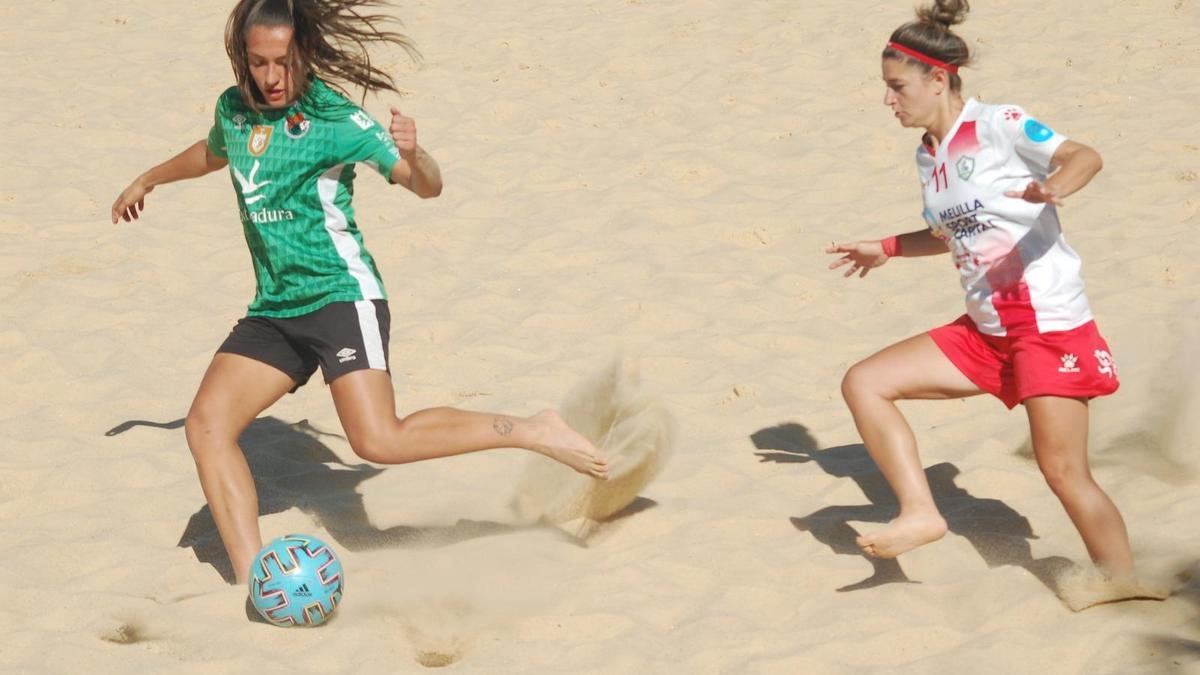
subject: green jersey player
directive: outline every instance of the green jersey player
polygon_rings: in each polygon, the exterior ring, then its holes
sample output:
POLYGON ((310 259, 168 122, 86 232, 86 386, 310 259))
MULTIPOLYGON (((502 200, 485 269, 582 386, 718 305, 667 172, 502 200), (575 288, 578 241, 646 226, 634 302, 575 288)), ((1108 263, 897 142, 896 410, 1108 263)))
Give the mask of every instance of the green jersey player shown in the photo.
POLYGON ((366 163, 390 179, 400 160, 399 149, 389 133, 360 108, 315 78, 301 97, 285 109, 255 111, 245 104, 237 87, 231 87, 217 101, 214 124, 207 140, 208 151, 229 164, 256 276, 258 292, 247 313, 252 316, 289 317, 309 314, 333 302, 385 299, 382 281, 356 227, 351 198, 356 163, 366 163))
POLYGON ((112 221, 138 219, 146 196, 155 186, 229 168, 256 274, 256 294, 247 312, 215 354, 186 417, 185 431, 203 489, 238 582, 243 584, 261 543, 255 485, 236 440, 253 419, 285 394, 303 384, 320 367, 351 446, 360 457, 377 463, 394 464, 502 447, 517 447, 539 452, 593 477, 606 478, 609 469, 602 452, 549 409, 527 418, 436 407, 397 417, 388 361, 389 316, 382 278, 356 226, 352 199, 356 165, 365 164, 424 199, 439 195, 443 184, 436 161, 417 143, 416 123, 393 107, 386 129, 325 83, 339 80, 371 91, 396 90, 389 76, 371 65, 365 54, 335 46, 387 40, 413 51, 406 37, 376 29, 374 18, 361 15, 363 6, 383 4, 378 0, 239 0, 230 17, 224 38, 238 84, 219 97, 210 136, 138 177, 112 204, 112 221))

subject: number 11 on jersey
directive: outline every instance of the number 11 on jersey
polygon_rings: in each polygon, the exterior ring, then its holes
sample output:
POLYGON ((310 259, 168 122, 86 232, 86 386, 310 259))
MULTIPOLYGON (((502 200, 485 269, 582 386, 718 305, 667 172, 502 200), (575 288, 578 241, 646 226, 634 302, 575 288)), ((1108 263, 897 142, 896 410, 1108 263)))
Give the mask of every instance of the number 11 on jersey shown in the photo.
POLYGON ((935 185, 935 191, 939 192, 943 189, 948 189, 948 177, 945 163, 943 163, 933 171, 932 178, 935 185))

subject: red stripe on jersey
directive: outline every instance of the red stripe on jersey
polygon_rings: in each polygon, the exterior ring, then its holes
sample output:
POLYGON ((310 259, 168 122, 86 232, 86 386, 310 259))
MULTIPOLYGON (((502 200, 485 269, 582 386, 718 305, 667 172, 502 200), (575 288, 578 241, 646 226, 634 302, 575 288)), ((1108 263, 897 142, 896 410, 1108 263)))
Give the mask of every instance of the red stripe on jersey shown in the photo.
POLYGON ((1004 259, 997 262, 987 273, 987 280, 992 290, 991 303, 1008 337, 1039 334, 1036 313, 1032 304, 1030 290, 1023 277, 1025 266, 1018 249, 1013 249, 1004 259))
POLYGON ((948 150, 950 159, 955 160, 965 154, 976 154, 980 148, 980 144, 978 140, 975 121, 964 121, 950 141, 948 150))

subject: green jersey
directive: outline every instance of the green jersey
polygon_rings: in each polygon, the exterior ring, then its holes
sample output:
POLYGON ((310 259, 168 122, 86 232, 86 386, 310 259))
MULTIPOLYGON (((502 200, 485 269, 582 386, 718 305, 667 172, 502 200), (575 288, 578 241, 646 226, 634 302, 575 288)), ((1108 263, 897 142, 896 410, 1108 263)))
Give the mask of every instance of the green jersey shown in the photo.
POLYGON ((386 299, 386 294, 375 262, 366 250, 355 221, 352 203, 355 162, 367 163, 388 179, 400 155, 388 132, 362 109, 315 78, 304 95, 287 109, 254 111, 244 103, 236 86, 225 91, 218 100, 207 143, 211 153, 228 160, 256 278, 256 294, 247 314, 283 318, 307 314, 332 302, 386 299))

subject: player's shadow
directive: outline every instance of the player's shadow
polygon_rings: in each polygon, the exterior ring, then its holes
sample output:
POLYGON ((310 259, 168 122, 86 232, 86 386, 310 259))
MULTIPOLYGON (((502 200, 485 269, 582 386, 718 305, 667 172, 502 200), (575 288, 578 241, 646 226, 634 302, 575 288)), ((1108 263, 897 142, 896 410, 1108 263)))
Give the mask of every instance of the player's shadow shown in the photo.
MULTIPOLYGON (((806 531, 838 554, 861 556, 873 566, 873 573, 867 579, 836 589, 841 592, 865 589, 889 583, 912 583, 895 559, 881 559, 864 555, 855 542, 858 534, 849 521, 885 523, 897 517, 898 509, 894 494, 862 444, 819 449, 816 441, 803 425, 788 423, 760 430, 751 436, 761 461, 780 463, 815 463, 829 475, 849 478, 857 484, 869 503, 860 505, 843 505, 824 507, 806 516, 790 518, 797 530, 806 531)), ((1063 557, 1033 558, 1029 541, 1036 538, 1028 520, 1002 501, 976 497, 954 483, 959 469, 950 463, 940 463, 925 470, 935 502, 947 522, 950 531, 967 539, 989 567, 1012 565, 1024 568, 1057 594, 1056 578, 1075 564, 1063 557)))
MULTIPOLYGON (((313 427, 305 420, 291 425, 273 417, 263 417, 254 421, 239 439, 257 488, 260 517, 296 508, 312 517, 316 525, 326 529, 338 545, 352 552, 392 547, 433 547, 449 545, 474 538, 543 527, 539 525, 515 525, 484 521, 460 520, 453 525, 412 527, 403 525, 380 529, 372 525, 358 488, 363 482, 380 474, 384 469, 363 463, 347 464, 320 440, 329 435, 313 427)), ((198 561, 212 565, 227 582, 234 583, 233 569, 217 530, 207 503, 191 516, 178 543, 179 547, 193 549, 198 561)), ((114 427, 107 435, 117 435, 137 425, 171 429, 182 427, 183 420, 166 423, 150 423, 134 420, 114 427)))

